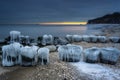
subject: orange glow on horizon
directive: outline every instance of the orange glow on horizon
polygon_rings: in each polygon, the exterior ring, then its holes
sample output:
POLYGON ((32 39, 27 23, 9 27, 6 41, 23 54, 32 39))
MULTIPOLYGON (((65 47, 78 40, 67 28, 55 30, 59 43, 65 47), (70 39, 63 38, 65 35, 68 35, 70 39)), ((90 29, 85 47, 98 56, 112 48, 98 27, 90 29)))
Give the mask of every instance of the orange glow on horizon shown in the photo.
POLYGON ((88 23, 86 22, 41 22, 43 23, 39 23, 37 24, 44 25, 86 25, 88 23))

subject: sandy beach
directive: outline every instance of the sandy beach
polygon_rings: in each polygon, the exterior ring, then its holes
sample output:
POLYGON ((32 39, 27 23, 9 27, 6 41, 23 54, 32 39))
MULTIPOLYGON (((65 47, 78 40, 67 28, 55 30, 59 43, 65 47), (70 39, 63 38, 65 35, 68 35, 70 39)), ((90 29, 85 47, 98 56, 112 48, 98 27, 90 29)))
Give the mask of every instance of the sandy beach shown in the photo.
MULTIPOLYGON (((96 79, 94 75, 91 74, 91 72, 87 74, 87 73, 84 72, 86 71, 80 71, 80 69, 78 69, 79 65, 78 64, 80 63, 75 63, 75 64, 73 63, 60 61, 58 57, 58 53, 57 51, 55 52, 51 52, 50 55, 50 63, 47 65, 39 65, 32 67, 22 67, 18 66, 14 67, 4 67, 0 66, 0 80, 96 80, 96 79)), ((92 47, 114 47, 119 49, 120 51, 120 43, 110 43, 112 42, 104 43, 90 43, 84 42, 80 42, 78 43, 71 43, 74 44, 79 45, 83 47, 83 49, 89 48, 92 47)), ((109 71, 111 70, 111 74, 115 73, 117 74, 110 79, 113 80, 119 80, 120 78, 118 75, 120 75, 120 60, 119 60, 116 65, 111 65, 107 64, 97 63, 97 65, 101 66, 107 69, 109 68, 108 72, 109 71)), ((106 37, 112 36, 116 36, 120 37, 120 25, 118 25, 118 26, 106 28, 107 29, 102 29, 103 35, 108 36, 106 37)), ((103 80, 108 79, 110 78, 98 78, 97 80, 103 80)), ((107 72, 106 74, 99 76, 101 77, 106 76, 107 72)), ((82 67, 81 69, 83 69, 82 67)), ((108 76, 110 76, 109 74, 108 76)))

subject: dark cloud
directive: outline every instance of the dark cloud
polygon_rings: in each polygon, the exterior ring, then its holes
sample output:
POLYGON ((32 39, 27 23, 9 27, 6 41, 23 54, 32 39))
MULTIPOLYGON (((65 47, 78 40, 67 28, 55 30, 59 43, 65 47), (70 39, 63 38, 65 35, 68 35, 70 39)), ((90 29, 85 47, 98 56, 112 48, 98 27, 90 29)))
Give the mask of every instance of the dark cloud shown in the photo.
POLYGON ((87 21, 89 19, 101 16, 108 13, 111 13, 120 11, 120 0, 0 0, 0 23, 27 23, 36 22, 53 21, 87 21))

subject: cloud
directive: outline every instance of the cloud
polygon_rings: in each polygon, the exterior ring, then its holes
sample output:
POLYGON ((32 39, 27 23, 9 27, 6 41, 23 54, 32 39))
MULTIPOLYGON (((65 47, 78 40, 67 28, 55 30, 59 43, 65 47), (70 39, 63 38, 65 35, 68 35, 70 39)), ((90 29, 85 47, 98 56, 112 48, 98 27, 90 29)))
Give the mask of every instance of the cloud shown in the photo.
POLYGON ((82 20, 87 21, 88 19, 98 17, 103 15, 109 13, 117 11, 120 11, 120 0, 115 0, 117 1, 111 0, 88 0, 90 1, 86 0, 1 0, 0 5, 0 23, 19 22, 25 22, 48 21, 54 21, 56 20, 61 21, 68 20, 66 21, 77 20, 75 21, 82 20))

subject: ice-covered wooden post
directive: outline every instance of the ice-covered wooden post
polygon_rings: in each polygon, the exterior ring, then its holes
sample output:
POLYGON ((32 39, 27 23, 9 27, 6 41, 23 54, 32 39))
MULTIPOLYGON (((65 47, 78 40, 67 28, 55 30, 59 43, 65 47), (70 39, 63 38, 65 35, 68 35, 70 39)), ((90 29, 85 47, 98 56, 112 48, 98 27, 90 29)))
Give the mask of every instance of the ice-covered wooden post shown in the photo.
POLYGON ((91 47, 93 48, 88 48, 84 50, 84 61, 87 62, 92 63, 99 62, 100 58, 100 49, 96 47, 91 47))
POLYGON ((25 41, 26 44, 30 44, 30 37, 29 36, 25 36, 26 42, 25 41))
POLYGON ((21 60, 20 59, 21 55, 20 57, 20 48, 23 46, 21 44, 17 43, 11 43, 13 44, 5 45, 2 47, 2 53, 3 51, 2 56, 2 66, 12 66, 18 64, 20 64, 21 60))
POLYGON ((112 64, 116 64, 119 59, 120 55, 120 50, 116 49, 118 48, 106 47, 108 48, 102 48, 101 51, 101 62, 104 63, 112 64))
POLYGON ((39 64, 43 64, 41 65, 45 64, 48 64, 49 62, 49 52, 50 52, 48 48, 44 47, 42 49, 41 47, 38 51, 38 60, 39 64))
POLYGON ((120 43, 120 37, 109 37, 109 40, 114 43, 120 43))
POLYGON ((11 44, 13 42, 19 42, 19 38, 21 34, 21 32, 17 31, 10 31, 10 40, 11 44))
POLYGON ((82 36, 80 35, 73 35, 72 37, 72 41, 75 42, 81 42, 82 40, 82 36))
POLYGON ((59 59, 63 61, 73 62, 77 62, 80 61, 83 49, 82 46, 74 45, 66 45, 68 46, 64 45, 63 46, 59 46, 58 51, 59 55, 59 59))
POLYGON ((47 34, 43 35, 42 40, 42 45, 46 46, 45 45, 53 44, 53 36, 51 35, 45 35, 47 34))
POLYGON ((83 35, 82 37, 83 41, 88 42, 92 41, 91 40, 89 35, 83 35))
POLYGON ((24 46, 26 47, 22 47, 20 50, 21 58, 21 64, 19 65, 26 66, 33 66, 37 64, 37 59, 38 61, 37 56, 37 49, 40 47, 34 46, 29 47, 31 46, 24 46))

